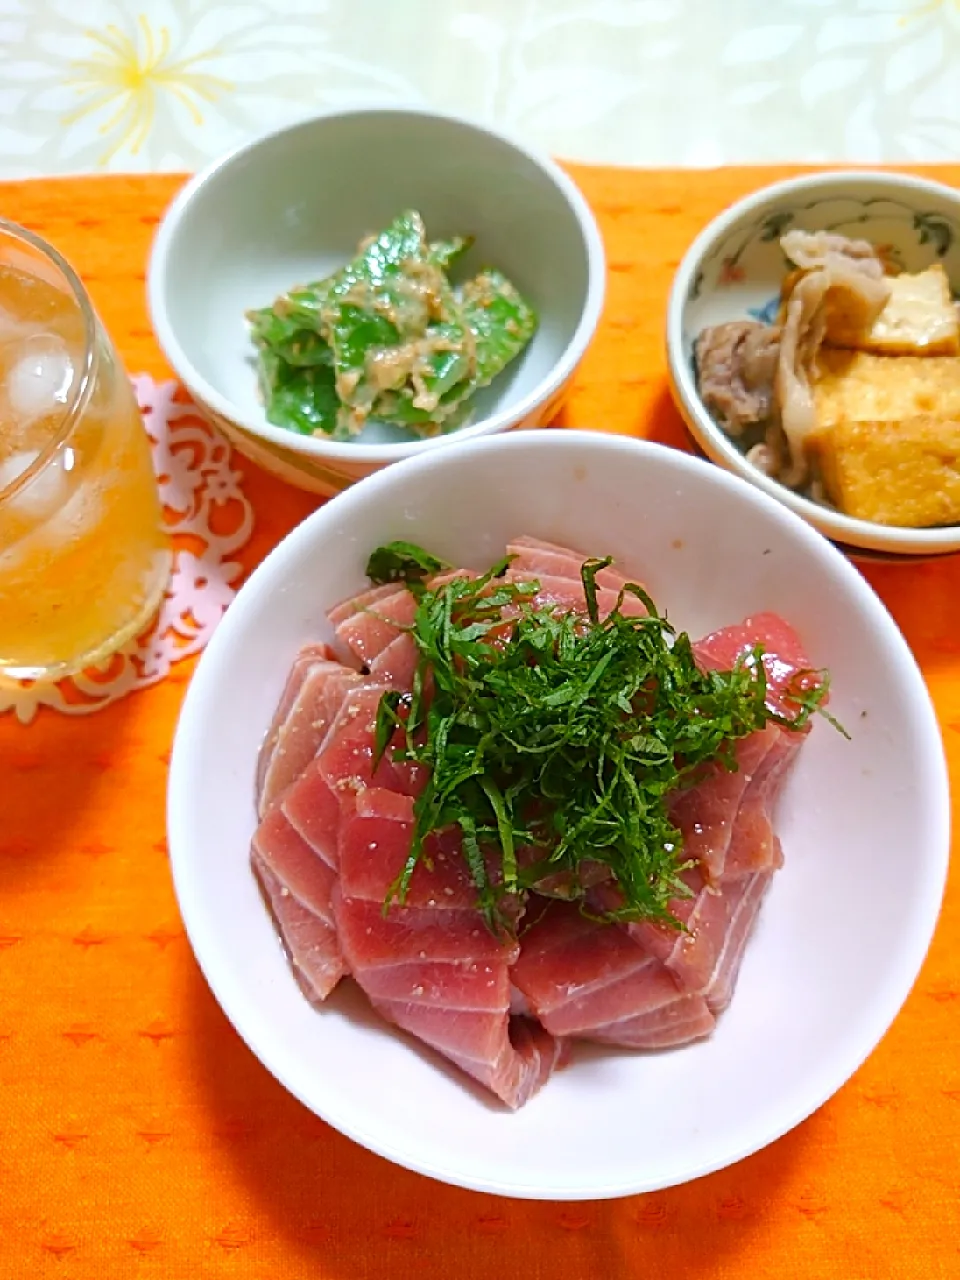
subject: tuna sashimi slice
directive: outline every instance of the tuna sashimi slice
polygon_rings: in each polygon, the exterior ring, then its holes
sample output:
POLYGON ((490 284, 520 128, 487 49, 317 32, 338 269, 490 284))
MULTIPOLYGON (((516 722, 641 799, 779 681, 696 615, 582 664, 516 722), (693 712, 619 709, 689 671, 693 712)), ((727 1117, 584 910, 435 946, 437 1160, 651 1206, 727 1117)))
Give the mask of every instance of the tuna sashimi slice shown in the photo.
POLYGON ((302 674, 292 698, 285 692, 272 728, 262 747, 258 764, 258 805, 261 817, 270 806, 300 775, 321 747, 348 688, 356 685, 364 679, 357 673, 332 660, 313 660, 302 674))
POLYGON ((371 971, 380 966, 391 967, 414 961, 449 962, 462 960, 465 933, 470 937, 472 961, 484 963, 498 961, 503 951, 502 942, 479 919, 475 908, 459 908, 439 910, 435 907, 394 907, 384 915, 382 900, 353 897, 348 919, 342 921, 346 944, 352 953, 361 956, 364 964, 371 971))
POLYGON ((344 811, 339 837, 340 884, 334 896, 334 908, 344 954, 354 978, 384 1017, 440 1052, 514 1108, 526 1101, 556 1065, 558 1053, 549 1037, 511 1024, 509 966, 520 950, 514 939, 492 935, 478 910, 471 908, 477 897, 464 859, 452 856, 452 847, 436 850, 445 854, 417 867, 408 905, 392 905, 384 915, 381 909, 409 851, 413 827, 412 799, 372 785, 356 794, 352 812, 344 811))
MULTIPOLYGON (((401 874, 409 852, 413 818, 413 802, 410 797, 397 794, 386 795, 380 788, 370 788, 356 794, 351 811, 344 814, 341 830, 343 839, 362 850, 362 856, 356 856, 341 865, 341 886, 344 894, 354 899, 383 905, 386 895, 384 886, 390 887, 401 874)), ((406 907, 424 909, 426 914, 470 912, 479 935, 474 941, 479 945, 486 926, 476 913, 477 892, 469 876, 465 874, 458 832, 433 833, 425 843, 425 855, 413 872, 405 899, 406 907)))
POLYGON ((774 711, 790 716, 797 710, 788 697, 790 687, 795 687, 800 672, 809 672, 808 676, 799 678, 801 686, 805 683, 816 684, 816 676, 811 671, 810 661, 794 628, 777 614, 763 613, 746 618, 741 624, 724 628, 709 634, 694 644, 694 651, 699 663, 705 670, 731 670, 737 661, 759 644, 764 648, 763 662, 767 679, 767 703, 774 711))
POLYGON ((336 930, 295 896, 274 874, 254 849, 252 853, 252 863, 270 907, 296 979, 309 1000, 316 1004, 324 1001, 345 973, 345 966, 336 930))
POLYGON ((553 1034, 645 1047, 665 1047, 709 1034, 714 1022, 705 1003, 681 991, 670 972, 647 952, 622 927, 588 918, 573 904, 553 902, 522 935, 521 952, 511 971, 511 980, 545 1028, 553 1034))
POLYGON ((299 834, 290 823, 280 806, 275 806, 262 821, 254 834, 252 842, 252 855, 272 873, 304 906, 318 915, 333 929, 334 923, 331 895, 335 877, 334 870, 299 834))
MULTIPOLYGON (((511 567, 505 576, 507 581, 518 583, 529 583, 534 579, 539 587, 530 602, 537 608, 587 614, 587 605, 582 582, 566 577, 555 577, 541 574, 533 575, 511 567)), ((605 617, 613 611, 619 599, 618 591, 607 587, 600 587, 597 593, 597 604, 600 617, 605 617)), ((647 611, 641 601, 632 595, 626 595, 621 606, 621 613, 626 617, 646 616, 647 611)))
POLYGON ((672 901, 671 908, 686 931, 650 923, 625 925, 628 933, 643 949, 661 961, 674 976, 677 983, 685 992, 703 997, 713 1011, 719 1012, 729 1003, 745 948, 773 871, 760 872, 723 882, 717 887, 707 886, 695 870, 684 876, 694 896, 672 901))
POLYGON ((348 690, 321 751, 284 795, 281 802, 284 813, 298 834, 332 867, 337 867, 337 846, 341 809, 344 802, 352 805, 364 788, 373 785, 408 795, 417 793, 423 784, 423 771, 417 766, 393 762, 390 747, 374 772, 375 728, 377 709, 385 687, 365 682, 348 690))
POLYGON ((377 655, 370 665, 370 677, 380 683, 385 684, 402 691, 411 690, 419 658, 419 651, 411 633, 400 633, 377 655))
POLYGON ((372 603, 347 616, 335 627, 337 639, 362 663, 369 666, 382 650, 404 630, 412 625, 417 609, 417 599, 405 588, 395 587, 390 594, 379 597, 372 603))
POLYGON ((372 606, 396 594, 398 589, 396 582, 371 587, 342 601, 329 610, 327 614, 328 620, 334 628, 351 616, 367 607, 372 606))
MULTIPOLYGON (((574 550, 522 535, 507 544, 507 554, 514 557, 511 568, 526 579, 537 577, 566 578, 581 583, 581 567, 590 557, 574 550)), ((599 571, 596 579, 599 586, 618 592, 628 579, 612 565, 599 571)))
POLYGON ((500 1038, 498 1052, 492 1060, 479 1061, 462 1057, 454 1050, 446 1050, 446 1056, 514 1109, 524 1105, 546 1082, 555 1070, 563 1066, 569 1057, 569 1042, 553 1037, 534 1020, 520 1016, 510 1018, 507 1039, 500 1038))
MULTIPOLYGON (((696 859, 708 879, 716 885, 727 872, 727 858, 742 805, 749 801, 740 826, 733 869, 740 875, 780 864, 780 849, 767 823, 768 812, 793 754, 802 740, 802 734, 771 723, 762 730, 736 743, 737 770, 731 771, 718 762, 707 766, 698 782, 676 793, 670 804, 670 815, 682 834, 684 856, 696 859)), ((809 663, 794 629, 775 614, 762 614, 746 619, 742 624, 716 631, 692 646, 699 665, 706 670, 730 670, 739 658, 759 644, 763 645, 769 706, 780 713, 791 714, 786 694, 800 671, 809 670, 809 663)))
POLYGON ((308 673, 314 665, 335 661, 336 657, 327 645, 319 642, 304 647, 296 656, 292 665, 272 720, 264 739, 258 758, 256 780, 256 793, 259 798, 263 783, 263 776, 268 764, 281 727, 285 721, 308 673))
POLYGON ((709 880, 716 883, 723 875, 737 815, 744 795, 768 754, 782 740, 783 732, 777 725, 769 724, 764 729, 740 740, 734 749, 738 768, 731 771, 719 762, 710 762, 697 783, 675 793, 669 801, 670 817, 681 833, 683 857, 696 860, 709 880))
POLYGON ((725 862, 723 882, 742 875, 748 875, 758 871, 774 870, 783 864, 782 848, 772 826, 772 811, 790 766, 793 762, 804 735, 781 729, 778 737, 745 790, 735 819, 725 862))
MULTIPOLYGON (((403 586, 395 581, 370 587, 342 601, 329 610, 327 614, 328 620, 334 628, 356 613, 368 608, 375 607, 398 593, 403 586)), ((456 578, 472 578, 477 576, 474 571, 462 568, 456 568, 439 572, 426 583, 431 588, 437 588, 456 578)))
POLYGON ((707 1002, 701 996, 686 994, 645 1012, 606 1026, 594 1028, 589 1037, 593 1041, 625 1047, 652 1050, 676 1047, 709 1036, 715 1028, 715 1018, 707 1002))
POLYGON ((717 957, 706 997, 711 1010, 718 1013, 728 1006, 732 997, 748 942, 773 873, 767 870, 734 882, 724 888, 736 899, 724 941, 717 957))
POLYGON ((424 766, 394 761, 394 751, 401 741, 399 734, 389 746, 374 768, 376 721, 381 699, 388 686, 369 681, 348 691, 317 760, 323 775, 335 792, 356 791, 362 786, 375 785, 409 795, 418 795, 427 779, 424 766))
POLYGON ((311 762, 298 780, 291 786, 280 800, 279 805, 289 824, 318 857, 333 870, 337 864, 337 835, 340 818, 340 801, 321 771, 320 763, 316 759, 311 762))

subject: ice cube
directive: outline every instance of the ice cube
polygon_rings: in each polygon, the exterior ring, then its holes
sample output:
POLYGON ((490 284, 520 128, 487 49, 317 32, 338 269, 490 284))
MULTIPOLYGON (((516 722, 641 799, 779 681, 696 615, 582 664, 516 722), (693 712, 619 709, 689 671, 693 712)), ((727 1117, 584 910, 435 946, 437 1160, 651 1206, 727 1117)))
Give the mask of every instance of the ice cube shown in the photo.
POLYGON ((10 413, 24 421, 28 422, 47 415, 66 404, 74 376, 74 369, 69 350, 64 342, 52 335, 44 334, 33 336, 21 345, 15 360, 8 369, 4 388, 10 413))
MULTIPOLYGON (((41 471, 35 476, 9 501, 11 510, 22 519, 39 522, 47 520, 58 509, 64 508, 70 496, 69 485, 65 473, 63 454, 73 452, 68 449, 55 455, 41 471)), ((30 467, 39 455, 37 451, 22 451, 0 460, 0 494, 30 467)))

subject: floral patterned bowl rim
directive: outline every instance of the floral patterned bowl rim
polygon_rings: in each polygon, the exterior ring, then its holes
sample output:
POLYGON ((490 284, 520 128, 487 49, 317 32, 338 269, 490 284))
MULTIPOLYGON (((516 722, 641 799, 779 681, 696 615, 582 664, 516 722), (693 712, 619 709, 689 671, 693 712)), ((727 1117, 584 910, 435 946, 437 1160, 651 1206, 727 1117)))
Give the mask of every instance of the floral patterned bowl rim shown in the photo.
MULTIPOLYGON (((739 200, 710 222, 690 245, 674 277, 668 303, 666 326, 666 345, 669 376, 674 399, 695 440, 712 461, 746 479, 799 514, 830 539, 851 549, 901 556, 926 556, 960 551, 960 525, 925 529, 889 527, 851 517, 790 490, 754 467, 715 421, 699 397, 690 354, 690 336, 687 331, 687 311, 702 289, 704 266, 717 258, 719 247, 739 229, 770 239, 763 230, 772 213, 793 201, 802 208, 817 200, 852 198, 866 204, 868 199, 888 199, 916 211, 915 227, 922 244, 931 233, 918 224, 929 203, 951 207, 955 233, 960 236, 960 193, 943 184, 911 175, 867 170, 842 170, 806 175, 770 184, 739 200)), ((935 243, 937 256, 943 258, 947 245, 935 243)), ((740 312, 732 306, 728 319, 738 318, 740 312)))

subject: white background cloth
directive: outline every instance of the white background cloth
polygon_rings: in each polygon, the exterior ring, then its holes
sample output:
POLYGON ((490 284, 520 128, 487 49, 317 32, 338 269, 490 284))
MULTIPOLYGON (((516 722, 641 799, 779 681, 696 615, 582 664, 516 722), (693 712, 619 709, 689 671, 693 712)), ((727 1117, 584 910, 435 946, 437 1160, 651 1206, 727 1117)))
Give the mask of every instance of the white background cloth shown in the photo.
POLYGON ((0 0, 0 177, 77 172, 193 169, 249 137, 320 109, 369 100, 422 103, 488 120, 563 158, 659 166, 788 161, 820 163, 942 161, 960 158, 960 0, 290 0, 0 0))

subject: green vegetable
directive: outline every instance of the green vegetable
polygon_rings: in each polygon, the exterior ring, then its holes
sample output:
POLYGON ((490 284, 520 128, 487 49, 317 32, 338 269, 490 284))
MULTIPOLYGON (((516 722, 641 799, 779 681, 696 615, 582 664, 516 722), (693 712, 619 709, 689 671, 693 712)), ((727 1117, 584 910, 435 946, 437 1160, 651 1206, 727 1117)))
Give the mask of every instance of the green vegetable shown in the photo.
POLYGON ((456 291, 445 274, 473 244, 468 236, 428 242, 420 214, 409 210, 361 246, 353 260, 326 279, 292 289, 269 306, 247 312, 252 339, 258 351, 259 379, 269 421, 300 431, 322 432, 340 439, 351 439, 371 417, 425 434, 458 429, 470 418, 469 398, 514 359, 534 334, 536 316, 509 282, 497 272, 486 272, 456 291), (313 371, 325 366, 333 369, 336 404, 331 415, 330 378, 320 374, 298 377, 295 370, 313 371))
POLYGON ((449 270, 472 246, 474 242, 473 237, 458 237, 445 241, 437 241, 430 244, 428 252, 430 259, 445 271, 449 270))
POLYGON ((261 384, 265 391, 267 420, 273 424, 302 434, 311 435, 318 431, 331 434, 335 431, 340 402, 336 392, 334 371, 330 364, 320 364, 311 368, 291 366, 267 349, 261 352, 259 362, 261 384))
POLYGON ((421 218, 413 212, 402 215, 328 283, 328 300, 321 316, 333 352, 338 391, 344 406, 340 421, 342 427, 363 421, 374 411, 387 422, 402 420, 390 403, 378 405, 378 395, 388 391, 414 409, 429 406, 432 421, 441 422, 450 403, 439 400, 460 384, 462 394, 469 392, 472 369, 472 345, 456 307, 453 291, 436 262, 432 262, 421 218), (375 362, 391 353, 399 385, 378 381, 373 377, 375 362))
POLYGON ((270 351, 292 365, 309 367, 318 364, 333 364, 333 356, 329 345, 309 320, 298 314, 279 314, 271 307, 246 313, 253 339, 259 349, 270 351))
POLYGON ((373 585, 403 582, 412 589, 422 586, 423 581, 450 566, 415 544, 399 540, 381 546, 370 555, 366 570, 367 576, 373 585))
POLYGON ((537 326, 536 315, 512 284, 499 271, 487 270, 463 286, 460 295, 464 318, 476 339, 476 365, 473 384, 478 388, 488 385, 502 370, 520 354, 532 338, 537 326))
POLYGON ((627 583, 615 610, 603 620, 598 616, 596 574, 611 561, 587 561, 581 569, 589 615, 561 615, 532 605, 536 585, 502 581, 506 560, 478 579, 455 578, 438 589, 423 589, 422 580, 439 562, 410 544, 391 544, 371 557, 374 573, 417 584, 419 598, 412 634, 420 655, 412 694, 385 693, 379 707, 376 738, 378 759, 399 729, 402 743, 397 757, 427 766, 429 782, 414 804, 415 823, 408 860, 387 901, 403 901, 429 833, 455 824, 485 918, 492 929, 509 928, 511 902, 549 875, 567 872, 571 897, 583 896, 579 874, 585 863, 604 863, 620 890, 623 905, 609 918, 673 923, 669 900, 686 894, 681 835, 668 816, 667 796, 694 779, 703 763, 716 760, 735 769, 735 742, 773 721, 795 731, 803 728, 828 695, 827 675, 798 682, 791 718, 772 712, 766 705, 766 679, 759 649, 728 672, 702 672, 696 664, 688 635, 677 633, 640 586, 627 583), (619 605, 628 594, 642 600, 649 614, 625 618, 619 605), (516 620, 504 623, 505 607, 516 620))

